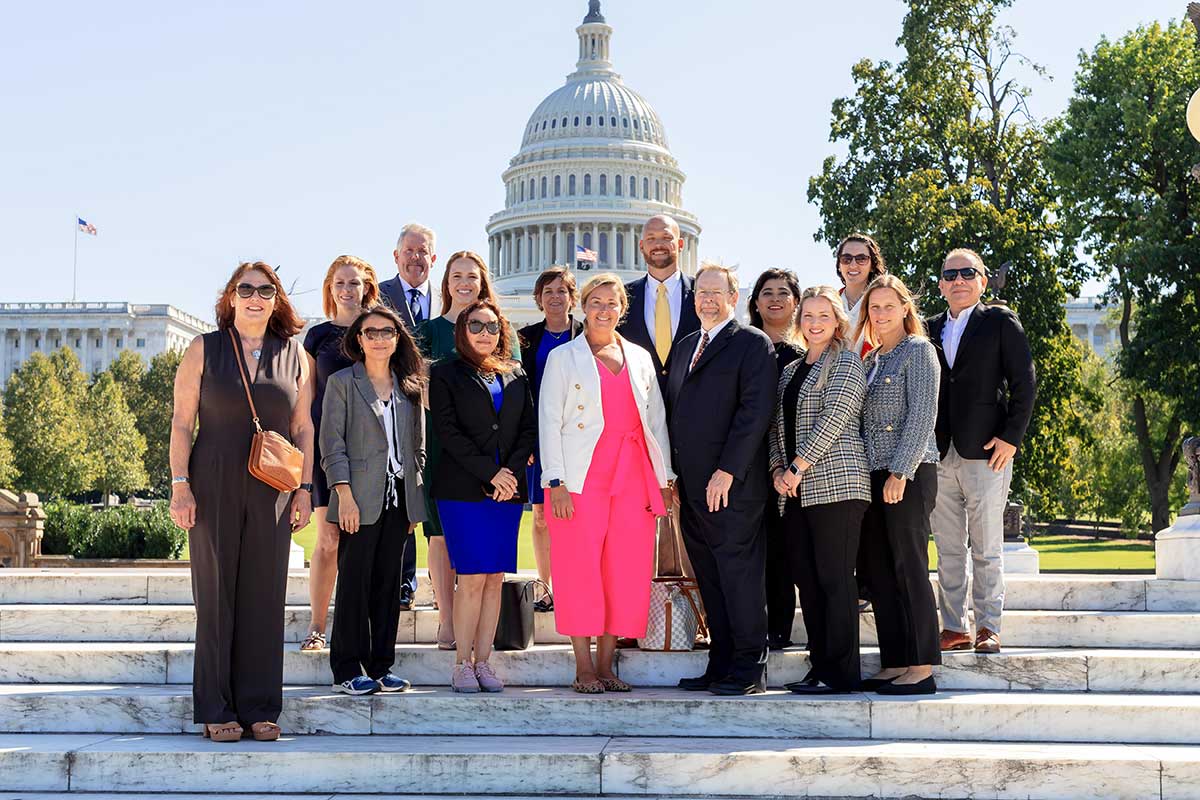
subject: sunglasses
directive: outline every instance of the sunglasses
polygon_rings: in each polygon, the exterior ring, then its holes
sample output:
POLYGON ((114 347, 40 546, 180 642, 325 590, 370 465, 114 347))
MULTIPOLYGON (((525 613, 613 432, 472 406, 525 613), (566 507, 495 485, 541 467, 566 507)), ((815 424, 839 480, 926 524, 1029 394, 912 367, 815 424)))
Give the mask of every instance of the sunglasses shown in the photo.
POLYGON ((467 322, 467 329, 469 333, 477 335, 481 333, 486 329, 489 334, 496 335, 499 333, 500 327, 497 321, 484 322, 476 320, 471 320, 467 322))
POLYGON ((854 255, 850 254, 842 254, 839 258, 839 262, 843 265, 858 264, 856 265, 862 266, 867 265, 871 260, 869 254, 858 254, 854 255))
POLYGON ((371 327, 361 329, 361 335, 371 341, 381 340, 388 341, 394 339, 398 333, 397 328, 389 326, 390 327, 378 328, 371 327))
POLYGON ((250 298, 257 292, 260 298, 267 300, 272 299, 276 294, 276 288, 273 284, 268 284, 256 286, 248 283, 241 283, 236 286, 236 291, 239 297, 246 299, 250 298))
POLYGON ((974 266, 954 269, 946 269, 942 271, 942 279, 947 282, 953 282, 960 277, 966 280, 973 280, 979 272, 974 266))

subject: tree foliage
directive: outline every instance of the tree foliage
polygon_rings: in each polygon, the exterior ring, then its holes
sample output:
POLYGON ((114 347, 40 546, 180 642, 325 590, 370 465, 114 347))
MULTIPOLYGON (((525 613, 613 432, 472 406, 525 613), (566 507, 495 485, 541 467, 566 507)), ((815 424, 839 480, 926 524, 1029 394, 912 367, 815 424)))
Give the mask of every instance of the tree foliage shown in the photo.
POLYGON ((1097 277, 1107 280, 1107 299, 1120 306, 1119 329, 1122 347, 1118 368, 1130 395, 1132 425, 1156 531, 1170 525, 1171 489, 1177 470, 1184 427, 1200 425, 1200 320, 1197 304, 1200 293, 1200 242, 1194 221, 1200 211, 1200 184, 1189 174, 1200 150, 1185 128, 1187 97, 1200 86, 1200 63, 1193 32, 1184 24, 1141 26, 1115 42, 1103 38, 1091 53, 1081 54, 1074 93, 1049 153, 1049 164, 1062 193, 1062 221, 1068 237, 1078 240, 1095 267, 1097 277))
POLYGON ((137 429, 135 417, 126 404, 121 387, 109 372, 101 372, 89 388, 86 405, 86 422, 88 429, 88 442, 91 454, 98 460, 91 488, 100 490, 105 505, 111 492, 126 492, 145 487, 148 483, 143 461, 146 449, 145 439, 137 429))
POLYGON ((169 447, 173 409, 174 378, 183 356, 182 350, 168 350, 153 357, 148 368, 139 380, 136 394, 132 396, 129 404, 137 419, 137 429, 146 440, 145 466, 151 488, 157 495, 166 496, 169 492, 171 474, 169 460, 169 447))
POLYGON ((3 400, 0 396, 0 487, 11 487, 17 475, 12 445, 7 435, 3 400))
POLYGON ((1019 66, 1036 73, 1041 69, 1021 58, 1013 48, 1014 32, 997 24, 995 15, 1012 0, 911 0, 898 43, 906 53, 902 63, 860 61, 853 69, 855 94, 834 101, 830 140, 846 145, 845 158, 829 157, 809 185, 809 199, 819 206, 823 222, 816 238, 832 244, 855 229, 869 232, 879 240, 890 266, 922 299, 926 314, 944 309, 936 284, 945 254, 956 246, 977 249, 993 270, 1010 262, 1007 286, 997 294, 1017 312, 1028 334, 1038 376, 1038 402, 1016 467, 1015 484, 1037 516, 1047 514, 1061 474, 1074 468, 1067 457, 1067 441, 1083 422, 1074 400, 1080 391, 1079 361, 1065 324, 1064 304, 1068 290, 1077 290, 1080 273, 1057 220, 1055 191, 1044 165, 1048 141, 1047 131, 1033 120, 1028 107, 1029 90, 1011 75, 1019 66))

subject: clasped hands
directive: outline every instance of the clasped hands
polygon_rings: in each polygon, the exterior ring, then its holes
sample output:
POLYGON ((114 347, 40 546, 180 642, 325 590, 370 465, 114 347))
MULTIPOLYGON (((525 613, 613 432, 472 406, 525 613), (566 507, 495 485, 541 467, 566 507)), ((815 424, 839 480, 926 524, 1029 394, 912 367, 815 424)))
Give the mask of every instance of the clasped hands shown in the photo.
POLYGON ((493 477, 490 482, 494 489, 491 498, 498 502, 504 502, 514 497, 518 490, 518 484, 517 479, 513 472, 506 467, 501 467, 493 477))
POLYGON ((780 495, 786 497, 796 497, 799 485, 804 474, 812 465, 804 459, 798 457, 792 462, 800 472, 794 472, 788 468, 780 467, 773 470, 773 485, 776 492, 780 495))

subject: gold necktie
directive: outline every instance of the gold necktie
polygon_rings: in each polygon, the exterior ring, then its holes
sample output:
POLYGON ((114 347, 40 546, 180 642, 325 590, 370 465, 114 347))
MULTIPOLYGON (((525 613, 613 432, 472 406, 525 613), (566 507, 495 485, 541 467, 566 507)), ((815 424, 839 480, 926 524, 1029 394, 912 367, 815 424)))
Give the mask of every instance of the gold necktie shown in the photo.
POLYGON ((655 311, 655 349, 659 357, 660 363, 665 364, 671 349, 671 316, 666 287, 664 283, 658 283, 655 311))

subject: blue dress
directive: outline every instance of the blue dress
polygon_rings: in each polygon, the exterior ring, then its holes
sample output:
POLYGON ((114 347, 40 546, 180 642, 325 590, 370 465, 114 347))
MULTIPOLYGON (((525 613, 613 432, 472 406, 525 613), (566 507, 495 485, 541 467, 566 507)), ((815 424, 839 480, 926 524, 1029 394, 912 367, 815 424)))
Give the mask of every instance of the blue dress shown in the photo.
MULTIPOLYGON (((489 498, 476 502, 436 500, 448 554, 453 568, 460 574, 491 574, 517 571, 517 542, 523 509, 521 504, 499 502, 489 498)), ((487 384, 496 412, 500 411, 502 404, 502 382, 496 378, 487 384)))
MULTIPOLYGON (((571 339, 571 328, 558 333, 543 332, 536 356, 536 366, 534 375, 530 376, 533 401, 536 406, 540 393, 540 384, 549 353, 558 346, 568 343, 571 339)), ((534 464, 527 468, 527 483, 530 503, 536 505, 545 503, 544 490, 541 484, 541 466, 540 453, 535 452, 536 457, 534 464)))

